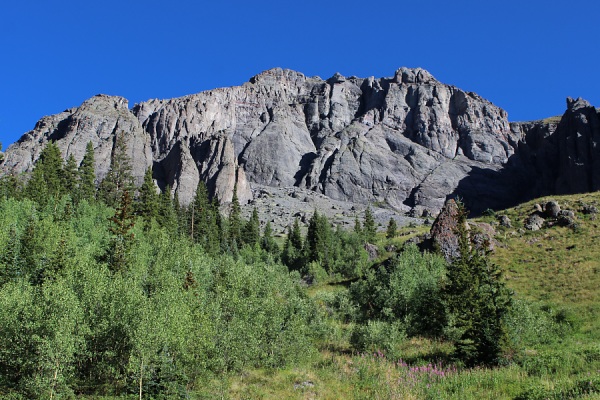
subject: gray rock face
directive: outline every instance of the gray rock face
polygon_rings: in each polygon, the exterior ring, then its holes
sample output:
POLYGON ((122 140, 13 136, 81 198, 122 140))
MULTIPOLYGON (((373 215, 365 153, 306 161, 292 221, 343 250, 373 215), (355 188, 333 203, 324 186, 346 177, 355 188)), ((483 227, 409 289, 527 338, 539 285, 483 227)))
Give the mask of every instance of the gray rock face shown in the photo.
POLYGON ((125 141, 129 155, 134 162, 132 172, 138 185, 143 181, 143 177, 147 168, 152 165, 152 156, 149 137, 144 131, 140 123, 128 109, 128 102, 124 98, 98 95, 87 100, 78 108, 69 109, 59 114, 43 118, 38 122, 33 130, 23 135, 19 141, 8 148, 2 166, 2 172, 7 173, 18 173, 30 171, 48 141, 55 141, 65 158, 72 154, 77 162, 82 161, 88 141, 93 143, 96 165, 96 175, 99 180, 103 179, 108 171, 117 133, 125 132, 125 141))
POLYGON ((452 262, 456 258, 460 256, 459 247, 459 239, 457 234, 458 220, 458 207, 455 201, 451 198, 444 206, 432 226, 430 232, 433 248, 441 253, 448 262, 452 262))
POLYGON ((206 182, 210 192, 224 202, 231 201, 234 186, 242 204, 252 200, 252 186, 297 187, 319 193, 339 201, 383 204, 398 211, 439 212, 449 195, 459 195, 472 211, 504 207, 526 196, 558 192, 597 190, 600 182, 597 139, 600 127, 597 111, 582 100, 569 100, 567 112, 560 123, 508 123, 506 112, 475 94, 441 83, 423 69, 399 68, 391 78, 348 78, 338 74, 327 80, 288 70, 274 69, 263 72, 241 86, 213 90, 170 100, 149 100, 128 109, 126 100, 118 97, 96 96, 78 107, 40 120, 35 128, 6 150, 2 173, 30 171, 47 140, 55 140, 65 157, 73 153, 78 162, 82 159, 87 142, 92 141, 95 148, 98 178, 102 179, 108 169, 115 134, 124 130, 134 165, 134 174, 140 182, 146 168, 152 165, 155 179, 161 188, 171 187, 183 203, 190 203, 200 179, 206 182))

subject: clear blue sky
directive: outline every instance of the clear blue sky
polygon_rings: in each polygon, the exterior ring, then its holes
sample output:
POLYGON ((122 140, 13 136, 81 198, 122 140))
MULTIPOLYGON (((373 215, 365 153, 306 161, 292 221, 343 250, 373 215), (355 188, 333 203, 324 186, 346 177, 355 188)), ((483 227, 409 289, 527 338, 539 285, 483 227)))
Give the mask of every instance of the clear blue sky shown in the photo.
POLYGON ((84 1, 20 0, 4 2, 0 10, 0 139, 5 148, 34 126, 39 118, 80 104, 87 98, 99 93, 125 96, 132 104, 152 98, 171 98, 218 87, 239 85, 261 71, 275 67, 291 68, 310 76, 330 77, 337 71, 347 76, 390 76, 401 66, 426 68, 439 80, 479 94, 508 111, 510 121, 536 119, 564 113, 566 96, 583 98, 600 107, 600 21, 600 4, 597 0, 543 1, 447 1, 315 1, 237 1, 122 0, 84 1))

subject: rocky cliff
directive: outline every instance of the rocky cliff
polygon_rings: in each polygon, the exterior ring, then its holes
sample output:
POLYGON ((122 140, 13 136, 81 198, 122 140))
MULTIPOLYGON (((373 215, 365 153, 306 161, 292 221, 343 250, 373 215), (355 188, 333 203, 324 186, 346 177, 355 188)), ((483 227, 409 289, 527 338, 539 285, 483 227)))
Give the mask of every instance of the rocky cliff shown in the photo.
POLYGON ((190 202, 199 179, 207 182, 210 191, 225 202, 231 200, 234 185, 242 202, 252 199, 252 186, 290 187, 294 186, 316 192, 340 201, 384 204, 398 211, 438 211, 448 197, 459 195, 475 210, 503 207, 534 193, 598 190, 600 179, 597 141, 600 127, 597 110, 582 100, 570 100, 567 111, 559 123, 508 123, 506 112, 479 96, 439 82, 425 70, 401 68, 390 78, 348 78, 338 74, 326 80, 289 70, 275 69, 261 73, 240 86, 213 90, 170 100, 152 100, 137 104, 130 110, 124 98, 99 95, 84 102, 81 106, 40 120, 35 128, 7 149, 2 168, 3 173, 29 171, 47 140, 55 140, 65 157, 72 153, 78 161, 82 159, 87 142, 92 141, 95 148, 98 178, 102 179, 107 171, 116 133, 125 131, 129 151, 135 164, 134 173, 139 180, 150 165, 161 189, 169 185, 184 203, 190 202))

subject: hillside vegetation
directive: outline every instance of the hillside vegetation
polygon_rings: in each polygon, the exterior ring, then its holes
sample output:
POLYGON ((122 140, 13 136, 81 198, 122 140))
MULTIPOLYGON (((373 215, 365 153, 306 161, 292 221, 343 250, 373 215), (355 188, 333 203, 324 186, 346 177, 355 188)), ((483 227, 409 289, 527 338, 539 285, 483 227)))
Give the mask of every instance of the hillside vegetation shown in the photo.
POLYGON ((117 153, 107 179, 95 187, 92 155, 78 166, 71 159, 63 163, 56 148, 48 144, 26 185, 16 177, 3 178, 0 187, 0 396, 13 399, 24 398, 262 398, 535 399, 600 398, 600 260, 596 243, 598 193, 553 198, 564 209, 574 210, 570 225, 561 226, 549 218, 538 232, 526 230, 524 221, 534 209, 534 202, 496 213, 490 211, 477 222, 493 225, 495 250, 491 255, 471 244, 459 203, 457 221, 458 255, 451 264, 434 252, 423 252, 406 241, 427 231, 425 226, 396 227, 392 221, 384 234, 368 211, 349 232, 335 227, 315 209, 304 235, 296 222, 280 244, 274 239, 268 223, 262 226, 255 212, 248 220, 242 219, 235 194, 228 216, 219 213, 216 199, 210 199, 201 183, 190 207, 181 207, 168 190, 159 196, 148 171, 143 186, 135 188, 128 173, 130 160, 117 153), (510 217, 513 227, 500 226, 496 221, 501 214, 510 217))

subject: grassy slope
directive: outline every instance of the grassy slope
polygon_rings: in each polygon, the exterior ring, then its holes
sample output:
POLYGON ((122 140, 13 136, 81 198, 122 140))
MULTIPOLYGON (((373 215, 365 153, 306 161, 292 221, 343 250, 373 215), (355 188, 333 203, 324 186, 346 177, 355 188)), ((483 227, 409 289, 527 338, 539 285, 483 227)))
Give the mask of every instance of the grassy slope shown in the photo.
MULTIPOLYGON (((576 217, 579 227, 575 229, 555 226, 532 232, 523 230, 523 220, 533 211, 535 203, 543 204, 550 199, 557 200, 563 209, 580 210, 582 202, 600 207, 600 193, 538 199, 498 213, 508 215, 513 223, 513 228, 497 227, 496 249, 491 256, 493 261, 504 268, 508 285, 514 290, 516 296, 547 308, 562 310, 575 327, 572 333, 558 342, 524 350, 529 362, 528 366, 513 364, 502 368, 454 371, 451 366, 440 365, 426 366, 432 355, 448 354, 452 349, 450 345, 425 339, 411 339, 402 344, 402 355, 413 362, 409 365, 377 355, 353 355, 348 343, 350 326, 331 319, 332 334, 322 346, 321 355, 312 364, 278 371, 253 370, 203 383, 204 389, 197 394, 203 398, 256 398, 337 399, 341 398, 462 399, 511 399, 528 392, 529 398, 570 398, 564 388, 574 387, 575 382, 600 376, 600 247, 598 243, 600 219, 577 212, 576 217), (421 369, 415 370, 415 365, 422 365, 421 369)), ((323 285, 309 288, 309 295, 319 301, 344 288, 340 286, 323 285)), ((404 228, 393 242, 398 245, 410 237, 423 232, 423 228, 404 228)), ((576 398, 600 399, 598 393, 576 398)), ((495 218, 485 217, 479 221, 492 222, 495 218)))
POLYGON ((581 331, 586 339, 600 341, 600 229, 600 215, 585 215, 579 212, 583 203, 594 205, 600 209, 600 193, 591 193, 578 195, 549 197, 532 201, 502 212, 511 218, 514 228, 510 229, 499 228, 497 237, 499 244, 491 257, 495 263, 504 267, 507 282, 517 295, 533 301, 538 301, 559 307, 564 307, 572 311, 583 325, 581 331), (575 211, 578 228, 574 229, 556 226, 533 232, 522 230, 523 221, 533 210, 536 203, 542 204, 550 200, 556 200, 562 208, 575 211))

